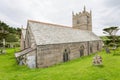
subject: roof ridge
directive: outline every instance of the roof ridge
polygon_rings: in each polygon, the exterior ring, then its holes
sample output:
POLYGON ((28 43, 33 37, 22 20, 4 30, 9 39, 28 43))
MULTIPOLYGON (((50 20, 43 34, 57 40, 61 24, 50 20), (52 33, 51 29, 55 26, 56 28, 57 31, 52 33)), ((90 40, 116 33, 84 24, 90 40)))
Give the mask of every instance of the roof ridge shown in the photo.
POLYGON ((51 23, 42 22, 33 20, 28 20, 28 22, 32 22, 44 24, 51 25, 59 27, 72 28, 71 26, 66 26, 57 24, 51 23))
POLYGON ((90 32, 87 30, 83 30, 76 28, 71 27, 73 26, 66 26, 57 24, 44 22, 33 20, 28 20, 28 22, 33 22, 42 24, 51 25, 58 27, 67 28, 75 30, 86 31, 90 32))

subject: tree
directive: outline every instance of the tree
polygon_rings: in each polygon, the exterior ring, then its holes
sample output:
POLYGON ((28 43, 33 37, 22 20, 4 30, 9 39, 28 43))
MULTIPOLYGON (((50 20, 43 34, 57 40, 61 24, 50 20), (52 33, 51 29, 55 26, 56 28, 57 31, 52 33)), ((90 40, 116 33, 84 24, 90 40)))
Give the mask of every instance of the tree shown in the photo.
POLYGON ((6 39, 7 42, 18 42, 18 39, 16 35, 14 34, 8 34, 5 39, 6 39))
POLYGON ((7 42, 10 43, 10 44, 14 42, 18 42, 20 38, 21 33, 20 35, 21 31, 21 30, 22 29, 18 28, 11 27, 5 23, 1 21, 0 22, 0 47, 4 46, 3 45, 3 43, 2 43, 5 38, 6 43, 7 42))
POLYGON ((18 37, 19 36, 20 39, 21 35, 21 30, 22 29, 18 28, 16 29, 17 33, 18 37))
POLYGON ((105 34, 108 33, 110 37, 112 37, 113 44, 114 42, 115 44, 115 40, 116 34, 119 29, 118 27, 111 27, 107 28, 104 28, 103 30, 105 34))
POLYGON ((5 37, 9 32, 8 31, 8 25, 3 22, 0 21, 0 40, 4 39, 5 37))

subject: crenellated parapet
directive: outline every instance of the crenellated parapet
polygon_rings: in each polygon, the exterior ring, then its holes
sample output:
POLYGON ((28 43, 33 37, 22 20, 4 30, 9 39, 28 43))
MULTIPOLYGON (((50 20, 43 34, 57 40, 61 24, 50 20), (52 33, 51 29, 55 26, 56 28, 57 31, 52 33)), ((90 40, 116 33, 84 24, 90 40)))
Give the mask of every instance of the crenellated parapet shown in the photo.
POLYGON ((76 13, 72 12, 72 18, 73 24, 73 28, 75 28, 83 30, 87 30, 92 31, 92 11, 88 12, 88 10, 87 12, 85 6, 84 9, 82 12, 76 13))

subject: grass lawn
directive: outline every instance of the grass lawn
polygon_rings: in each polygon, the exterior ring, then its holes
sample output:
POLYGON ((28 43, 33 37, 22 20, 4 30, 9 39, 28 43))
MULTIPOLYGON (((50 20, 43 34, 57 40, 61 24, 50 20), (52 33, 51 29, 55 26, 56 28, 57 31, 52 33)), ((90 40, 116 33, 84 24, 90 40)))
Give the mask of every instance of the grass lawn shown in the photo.
MULTIPOLYGON (((94 54, 90 55, 91 56, 82 57, 78 59, 73 60, 65 63, 58 64, 48 68, 34 69, 30 69, 25 66, 20 66, 16 64, 16 61, 14 55, 14 49, 7 49, 7 54, 4 54, 0 55, 0 80, 120 80, 120 55, 113 55, 114 52, 111 52, 111 54, 106 54, 105 51, 102 51, 97 54, 100 54, 102 56, 103 60, 103 66, 94 66, 92 65, 92 61, 94 54)), ((120 53, 120 49, 119 51, 116 51, 116 53, 120 53)))

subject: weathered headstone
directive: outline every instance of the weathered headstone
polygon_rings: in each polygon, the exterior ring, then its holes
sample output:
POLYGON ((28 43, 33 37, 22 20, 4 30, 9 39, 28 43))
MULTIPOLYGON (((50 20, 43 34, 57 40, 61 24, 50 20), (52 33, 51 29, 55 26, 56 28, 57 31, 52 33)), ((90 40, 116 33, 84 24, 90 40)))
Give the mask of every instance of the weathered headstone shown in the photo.
POLYGON ((105 50, 106 50, 106 53, 110 53, 110 50, 107 46, 105 50))
POLYGON ((2 50, 0 48, 0 54, 2 54, 2 50))
POLYGON ((101 65, 102 63, 102 57, 99 55, 95 55, 93 58, 93 65, 101 65))
POLYGON ((5 54, 6 53, 5 46, 5 39, 3 39, 3 46, 2 53, 5 54))

